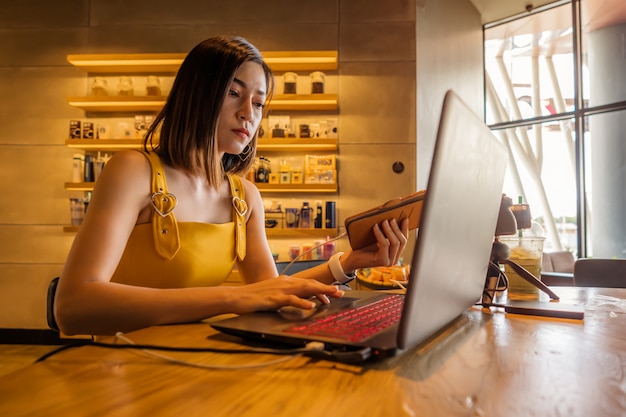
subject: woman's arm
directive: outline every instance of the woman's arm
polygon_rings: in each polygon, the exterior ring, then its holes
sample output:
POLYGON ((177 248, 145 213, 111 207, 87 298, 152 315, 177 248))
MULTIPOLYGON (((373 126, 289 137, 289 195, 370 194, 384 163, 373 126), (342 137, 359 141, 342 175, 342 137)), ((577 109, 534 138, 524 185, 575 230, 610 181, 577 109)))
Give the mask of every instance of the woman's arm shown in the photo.
MULTIPOLYGON (((374 225, 374 234, 377 240, 377 243, 355 251, 347 251, 338 259, 345 274, 350 274, 357 269, 362 268, 382 266, 391 266, 397 264, 407 244, 407 239, 409 232, 409 222, 406 218, 399 226, 395 219, 390 222, 386 221, 380 224, 374 225)), ((327 283, 332 283, 337 280, 331 273, 327 263, 309 269, 303 270, 293 275, 297 277, 312 278, 327 283)))
POLYGON ((110 282, 124 251, 126 244, 135 224, 149 221, 151 212, 150 201, 150 166, 146 158, 138 152, 131 151, 117 153, 109 162, 99 178, 83 223, 75 238, 60 279, 55 302, 55 317, 60 328, 65 334, 112 334, 118 331, 124 332, 160 324, 196 321, 227 312, 242 313, 265 309, 276 309, 285 305, 307 307, 311 303, 305 299, 317 294, 340 296, 341 292, 335 288, 313 281, 294 278, 271 280, 248 286, 169 289, 157 289, 132 286, 110 282))
MULTIPOLYGON (((246 283, 257 282, 267 279, 276 277, 278 273, 267 241, 264 220, 264 209, 261 196, 258 190, 251 182, 244 180, 244 186, 246 193, 246 199, 250 211, 250 215, 247 222, 247 254, 244 261, 238 263, 239 272, 246 283)), ((365 248, 355 251, 349 251, 343 254, 339 260, 344 272, 349 274, 359 268, 396 265, 406 246, 409 232, 408 218, 399 226, 395 220, 391 222, 384 222, 374 227, 374 233, 377 239, 377 243, 365 248)), ((337 280, 331 273, 328 263, 320 265, 293 274, 294 277, 313 279, 328 284, 333 284, 337 280)))

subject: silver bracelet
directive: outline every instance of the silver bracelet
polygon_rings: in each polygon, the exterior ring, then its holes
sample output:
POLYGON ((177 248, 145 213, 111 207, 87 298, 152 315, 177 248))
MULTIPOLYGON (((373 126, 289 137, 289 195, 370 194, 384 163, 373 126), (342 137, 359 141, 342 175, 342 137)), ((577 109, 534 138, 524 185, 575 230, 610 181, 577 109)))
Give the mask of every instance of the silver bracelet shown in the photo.
POLYGON ((335 280, 335 284, 345 284, 351 281, 356 278, 355 272, 348 274, 345 273, 341 265, 339 260, 343 253, 344 252, 338 252, 329 258, 328 265, 331 273, 335 280))

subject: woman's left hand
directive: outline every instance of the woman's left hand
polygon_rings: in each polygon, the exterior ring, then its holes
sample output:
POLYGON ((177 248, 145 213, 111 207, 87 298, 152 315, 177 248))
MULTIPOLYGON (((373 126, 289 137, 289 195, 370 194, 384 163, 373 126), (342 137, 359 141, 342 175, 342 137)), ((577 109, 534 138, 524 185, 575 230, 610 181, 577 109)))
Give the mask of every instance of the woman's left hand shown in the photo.
POLYGON ((408 242, 409 226, 409 219, 404 219, 399 226, 395 218, 390 221, 386 220, 381 223, 374 226, 373 230, 377 243, 361 249, 353 251, 345 255, 345 263, 342 262, 345 271, 352 271, 361 268, 383 266, 392 266, 397 264, 408 242))

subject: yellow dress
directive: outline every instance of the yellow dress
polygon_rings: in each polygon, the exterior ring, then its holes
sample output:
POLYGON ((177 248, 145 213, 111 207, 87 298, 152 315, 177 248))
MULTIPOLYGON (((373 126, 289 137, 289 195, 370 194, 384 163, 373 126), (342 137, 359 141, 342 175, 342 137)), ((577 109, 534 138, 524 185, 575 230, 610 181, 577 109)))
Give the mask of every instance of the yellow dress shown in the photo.
POLYGON ((176 204, 176 197, 168 192, 164 174, 159 158, 155 153, 141 152, 150 160, 152 169, 152 191, 153 213, 150 223, 136 225, 130 236, 119 264, 111 281, 130 285, 157 288, 171 288, 213 286, 220 285, 230 274, 237 258, 241 259, 245 258, 245 214, 247 210, 243 188, 240 177, 233 175, 228 177, 233 198, 233 221, 221 224, 213 224, 193 222, 176 222, 173 211, 176 204))

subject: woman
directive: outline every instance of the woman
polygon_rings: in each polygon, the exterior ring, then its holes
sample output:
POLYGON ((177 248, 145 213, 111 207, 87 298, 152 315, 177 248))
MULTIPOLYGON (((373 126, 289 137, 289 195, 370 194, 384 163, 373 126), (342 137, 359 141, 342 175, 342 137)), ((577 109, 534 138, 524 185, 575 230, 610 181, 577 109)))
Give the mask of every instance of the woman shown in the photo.
POLYGON ((365 249, 334 256, 329 262, 291 276, 279 276, 265 235, 263 201, 255 185, 242 178, 253 162, 257 141, 257 133, 266 103, 272 97, 273 75, 256 48, 240 37, 215 37, 202 42, 192 49, 180 67, 167 102, 144 138, 144 152, 128 151, 115 153, 99 177, 83 223, 76 236, 58 285, 54 313, 60 330, 67 334, 113 334, 161 324, 197 321, 223 313, 244 313, 290 306, 310 309, 315 304, 306 299, 315 296, 327 304, 329 297, 340 297, 344 294, 333 283, 347 281, 356 268, 396 264, 407 242, 408 224, 384 223, 374 229, 378 243, 365 249), (236 265, 246 285, 233 287, 220 286, 236 265))

